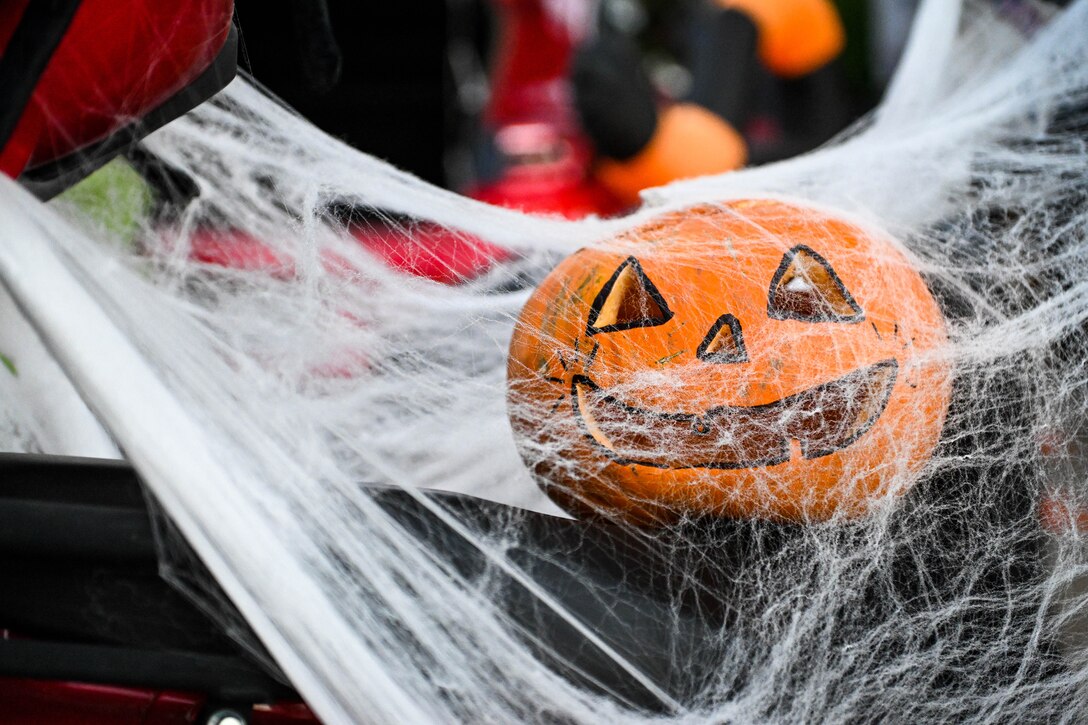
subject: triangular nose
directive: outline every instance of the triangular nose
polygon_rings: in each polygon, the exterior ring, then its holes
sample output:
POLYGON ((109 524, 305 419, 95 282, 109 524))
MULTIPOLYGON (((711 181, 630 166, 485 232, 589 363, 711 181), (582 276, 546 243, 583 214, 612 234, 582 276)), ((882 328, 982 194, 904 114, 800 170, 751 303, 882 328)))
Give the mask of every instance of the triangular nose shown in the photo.
POLYGON ((733 314, 724 314, 711 327, 697 351, 697 357, 701 360, 712 363, 740 363, 749 361, 744 343, 740 321, 733 314))

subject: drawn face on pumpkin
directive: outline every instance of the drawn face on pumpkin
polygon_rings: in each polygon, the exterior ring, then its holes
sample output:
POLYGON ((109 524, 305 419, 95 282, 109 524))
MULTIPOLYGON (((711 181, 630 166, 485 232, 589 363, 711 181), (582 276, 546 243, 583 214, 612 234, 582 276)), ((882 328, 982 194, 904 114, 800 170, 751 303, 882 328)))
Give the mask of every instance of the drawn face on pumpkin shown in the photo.
POLYGON ((688 513, 803 520, 862 515, 884 494, 905 492, 937 444, 949 398, 949 369, 935 353, 947 341, 942 315, 920 276, 887 238, 821 212, 780 201, 760 200, 701 207, 663 217, 596 249, 584 249, 563 261, 541 284, 523 309, 512 341, 508 371, 508 408, 521 452, 539 484, 560 505, 577 514, 601 513, 643 523, 668 521, 688 513))

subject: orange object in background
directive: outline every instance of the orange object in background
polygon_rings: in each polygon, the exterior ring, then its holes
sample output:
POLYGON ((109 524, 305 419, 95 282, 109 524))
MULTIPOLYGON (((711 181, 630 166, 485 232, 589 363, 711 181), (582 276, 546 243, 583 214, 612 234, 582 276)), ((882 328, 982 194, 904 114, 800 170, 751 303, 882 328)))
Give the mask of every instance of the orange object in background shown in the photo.
POLYGON ((947 342, 944 318, 920 275, 887 237, 820 211, 781 201, 757 200, 704 206, 664 215, 601 247, 585 249, 567 258, 545 279, 523 309, 512 340, 508 365, 508 409, 522 455, 538 483, 560 505, 579 516, 616 518, 640 524, 667 524, 685 515, 719 515, 807 522, 865 515, 878 497, 905 493, 936 447, 950 399, 950 368, 933 354, 947 342))
POLYGON ((793 78, 808 74, 827 64, 842 51, 845 45, 845 31, 837 10, 829 0, 715 0, 720 7, 742 11, 755 23, 759 32, 759 55, 763 63, 775 74, 785 78, 793 78))
POLYGON ((713 113, 695 104, 676 104, 662 111, 658 119, 658 126, 649 143, 633 158, 623 161, 602 159, 597 168, 597 179, 628 206, 638 205, 640 190, 665 184, 675 180, 725 172, 741 168, 746 163, 747 151, 744 139, 731 125, 713 113))
POLYGON ((684 102, 661 105, 642 67, 638 48, 631 38, 605 28, 578 53, 573 72, 576 102, 582 120, 598 154, 595 177, 629 207, 639 204, 639 191, 681 179, 725 173, 752 163, 766 163, 810 150, 830 138, 849 121, 837 70, 831 63, 845 49, 845 28, 831 0, 704 0, 692 18, 689 64, 693 83, 684 102))

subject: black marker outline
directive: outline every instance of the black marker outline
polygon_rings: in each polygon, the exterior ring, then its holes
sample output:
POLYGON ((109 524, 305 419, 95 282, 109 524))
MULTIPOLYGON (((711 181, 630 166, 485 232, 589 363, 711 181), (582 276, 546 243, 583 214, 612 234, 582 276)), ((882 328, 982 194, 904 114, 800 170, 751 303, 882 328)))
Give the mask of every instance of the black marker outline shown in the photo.
POLYGON ((810 322, 830 322, 854 324, 865 320, 865 313, 847 289, 829 262, 822 256, 806 245, 800 244, 790 249, 784 256, 771 281, 768 294, 767 313, 774 320, 794 320, 810 322), (810 316, 798 314, 781 308, 775 304, 776 292, 783 277, 799 253, 804 253, 825 269, 845 301, 854 311, 854 315, 842 315, 833 313, 810 316))
POLYGON ((750 362, 744 342, 742 329, 739 320, 733 315, 728 313, 719 317, 710 329, 697 349, 696 355, 698 359, 711 363, 739 363, 750 362), (723 326, 729 325, 737 353, 724 353, 720 352, 706 353, 707 349, 723 326))
POLYGON ((664 324, 671 320, 674 314, 656 286, 648 277, 636 257, 630 255, 614 272, 599 292, 592 302, 586 332, 587 336, 643 327, 650 327, 664 324), (633 270, 642 288, 663 312, 663 317, 643 318, 628 322, 596 328, 595 323, 616 282, 625 269, 630 266, 633 270))

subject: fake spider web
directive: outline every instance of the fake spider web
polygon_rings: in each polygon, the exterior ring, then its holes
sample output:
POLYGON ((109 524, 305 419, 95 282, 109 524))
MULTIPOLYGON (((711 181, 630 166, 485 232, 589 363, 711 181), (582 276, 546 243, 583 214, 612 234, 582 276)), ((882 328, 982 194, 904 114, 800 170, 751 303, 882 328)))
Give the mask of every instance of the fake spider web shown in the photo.
MULTIPOLYGON (((680 721, 1075 721, 1088 707, 1088 670, 1084 634, 1086 554, 1076 512, 1088 503, 1083 453, 1088 309, 1088 4, 1081 1, 1048 22, 1049 8, 1031 5, 1036 24, 1017 23, 985 4, 926 4, 890 95, 873 116, 826 148, 792 161, 650 191, 644 208, 626 219, 559 222, 491 208, 434 188, 329 139, 243 81, 150 138, 146 147, 196 184, 165 218, 146 218, 120 236, 63 200, 46 209, 8 183, 3 192, 7 250, 49 242, 64 264, 41 275, 5 260, 4 276, 80 389, 294 685, 326 721, 638 721, 667 716, 680 721), (613 248, 611 237, 677 211, 742 199, 784 199, 886 234, 926 280, 946 318, 948 341, 932 353, 952 367, 952 394, 939 443, 921 471, 902 472, 867 517, 793 523, 690 515, 652 527, 565 519, 532 479, 529 468, 561 457, 561 446, 517 446, 506 407, 507 354, 519 312, 548 271, 580 247, 613 248), (453 286, 398 272, 374 252, 395 243, 403 256, 428 261, 427 243, 441 234, 510 250, 483 275, 453 286), (68 274, 94 301, 57 316, 42 313, 47 285, 68 274), (91 332, 115 325, 118 337, 79 336, 81 325, 91 332), (361 229, 380 241, 368 250, 351 232, 361 229), (459 492, 473 498, 424 495, 425 488, 459 492)), ((12 450, 57 449, 23 390, 3 435, 12 450)), ((669 386, 666 372, 627 381, 628 398, 669 386)), ((713 338, 706 349, 737 357, 740 347, 713 338)), ((723 258, 715 275, 737 274, 723 258)))

